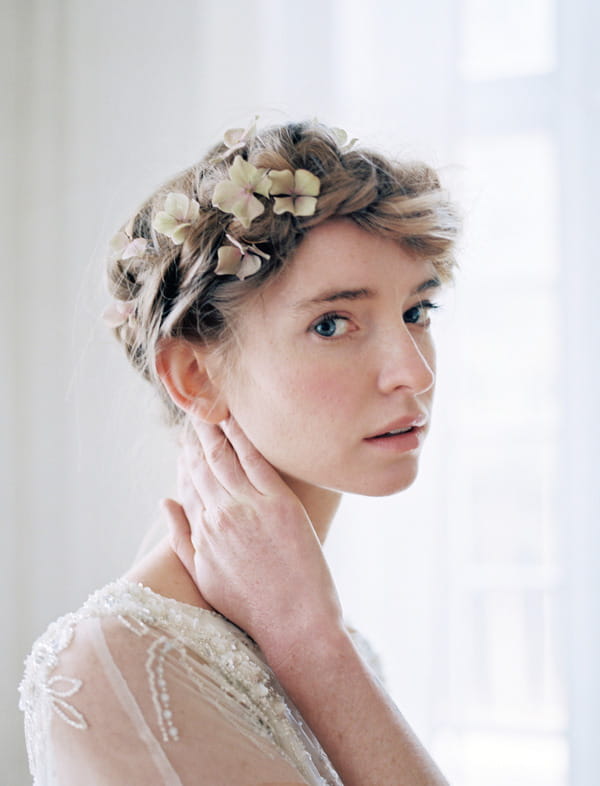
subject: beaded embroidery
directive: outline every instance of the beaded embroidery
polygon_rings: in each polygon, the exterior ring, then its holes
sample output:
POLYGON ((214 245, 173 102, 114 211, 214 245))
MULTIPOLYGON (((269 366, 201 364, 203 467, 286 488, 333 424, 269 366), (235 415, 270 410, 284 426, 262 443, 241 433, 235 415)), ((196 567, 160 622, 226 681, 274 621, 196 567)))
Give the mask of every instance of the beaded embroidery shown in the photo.
POLYGON ((78 612, 66 615, 51 625, 35 644, 26 662, 26 671, 20 687, 21 697, 20 706, 25 712, 27 744, 33 773, 46 754, 44 724, 52 712, 73 727, 85 733, 88 723, 76 700, 83 680, 54 673, 58 666, 60 653, 72 643, 77 624, 88 618, 112 618, 142 641, 148 640, 145 664, 148 688, 163 744, 176 746, 180 739, 165 669, 166 662, 178 664, 177 668, 242 731, 265 739, 312 784, 340 786, 339 779, 318 743, 282 690, 255 643, 245 634, 216 612, 204 610, 158 595, 148 588, 122 579, 93 594, 78 612), (193 663, 189 653, 196 655, 193 663))

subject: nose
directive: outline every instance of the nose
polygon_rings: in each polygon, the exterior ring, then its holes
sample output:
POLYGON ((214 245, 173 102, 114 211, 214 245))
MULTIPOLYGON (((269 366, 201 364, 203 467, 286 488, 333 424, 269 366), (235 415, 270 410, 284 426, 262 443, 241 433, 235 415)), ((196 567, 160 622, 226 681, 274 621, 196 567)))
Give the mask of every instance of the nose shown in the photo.
POLYGON ((381 392, 388 393, 403 387, 408 389, 415 395, 423 394, 432 388, 435 382, 434 361, 434 348, 430 337, 426 336, 424 341, 417 341, 404 322, 401 328, 386 335, 380 346, 380 361, 378 381, 381 392))

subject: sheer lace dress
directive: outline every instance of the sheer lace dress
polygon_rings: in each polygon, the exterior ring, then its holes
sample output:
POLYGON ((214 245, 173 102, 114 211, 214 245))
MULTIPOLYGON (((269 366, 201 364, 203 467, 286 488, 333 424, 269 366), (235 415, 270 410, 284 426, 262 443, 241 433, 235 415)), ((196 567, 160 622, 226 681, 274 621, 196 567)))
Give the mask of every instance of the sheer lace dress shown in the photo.
MULTIPOLYGON (((28 658, 20 689, 30 767, 36 786, 110 786, 143 784, 147 786, 291 786, 298 783, 313 786, 341 786, 341 782, 320 745, 278 683, 257 646, 243 632, 219 614, 164 597, 139 584, 122 579, 94 593, 79 611, 60 618, 37 640, 28 658)), ((378 663, 364 640, 355 634, 355 644, 377 673, 378 663)))

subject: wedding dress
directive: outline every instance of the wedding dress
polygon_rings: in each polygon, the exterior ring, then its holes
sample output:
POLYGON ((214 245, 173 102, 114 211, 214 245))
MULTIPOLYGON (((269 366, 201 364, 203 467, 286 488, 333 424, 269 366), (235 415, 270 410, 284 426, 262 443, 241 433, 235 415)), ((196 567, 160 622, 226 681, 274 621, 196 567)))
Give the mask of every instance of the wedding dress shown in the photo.
MULTIPOLYGON (((35 786, 301 786, 343 786, 324 751, 283 690, 253 640, 219 614, 158 595, 147 587, 122 579, 96 591, 80 609, 59 619, 38 639, 26 661, 25 673, 20 688, 29 762, 35 786)), ((354 644, 377 674, 378 661, 363 638, 353 632, 354 644)))

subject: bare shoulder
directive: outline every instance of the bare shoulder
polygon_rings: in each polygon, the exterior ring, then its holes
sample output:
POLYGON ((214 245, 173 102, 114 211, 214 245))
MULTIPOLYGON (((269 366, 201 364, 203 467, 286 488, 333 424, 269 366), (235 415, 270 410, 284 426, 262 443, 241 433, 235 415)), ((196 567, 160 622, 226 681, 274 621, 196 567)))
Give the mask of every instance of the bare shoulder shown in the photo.
POLYGON ((124 578, 130 581, 143 584, 159 595, 208 610, 212 610, 212 606, 204 599, 188 572, 170 546, 168 538, 165 538, 149 553, 127 571, 124 578))

